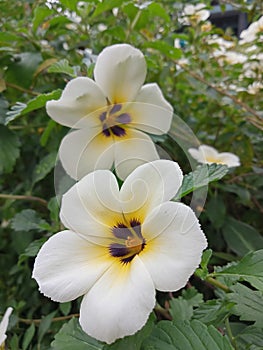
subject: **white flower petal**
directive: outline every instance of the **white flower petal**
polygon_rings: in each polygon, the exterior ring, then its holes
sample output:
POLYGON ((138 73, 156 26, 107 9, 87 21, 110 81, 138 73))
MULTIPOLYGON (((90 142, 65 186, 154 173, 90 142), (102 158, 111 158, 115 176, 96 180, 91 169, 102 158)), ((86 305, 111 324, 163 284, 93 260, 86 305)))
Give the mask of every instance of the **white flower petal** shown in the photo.
POLYGON ((232 153, 228 152, 222 152, 224 153, 220 153, 218 157, 222 164, 226 164, 229 167, 235 167, 240 166, 240 161, 239 157, 232 153))
POLYGON ((0 348, 3 344, 6 338, 7 337, 5 333, 6 333, 8 327, 9 319, 10 316, 13 310, 13 308, 12 307, 8 307, 0 323, 0 348))
POLYGON ((47 102, 46 107, 48 115, 57 122, 65 126, 78 128, 95 126, 100 123, 99 119, 94 117, 94 111, 106 106, 107 102, 105 97, 95 82, 87 77, 79 77, 70 81, 65 87, 59 100, 52 100, 47 102), (89 116, 90 112, 93 114, 89 116))
POLYGON ((112 258, 110 258, 106 249, 102 247, 94 245, 82 238, 74 232, 70 231, 61 231, 53 236, 43 245, 38 254, 35 261, 32 277, 38 282, 40 291, 45 295, 55 301, 64 302, 72 300, 86 293, 93 285, 98 278, 109 268, 112 263, 112 258))
POLYGON ((146 63, 143 55, 141 51, 127 44, 119 44, 105 48, 98 56, 94 71, 95 80, 109 100, 112 104, 120 102, 129 102, 133 100, 144 82, 146 75, 146 63))
POLYGON ((144 133, 134 129, 127 129, 127 135, 123 138, 116 138, 115 147, 115 166, 117 175, 122 179, 124 179, 135 169, 140 165, 160 158, 157 152, 154 144, 150 137, 144 133))
POLYGON ((121 214, 121 207, 119 199, 119 187, 115 176, 109 170, 98 170, 89 174, 83 178, 70 189, 62 198, 62 202, 60 216, 62 223, 73 231, 80 233, 87 236, 87 239, 93 239, 93 237, 109 237, 110 235, 109 227, 112 227, 118 220, 121 214))
POLYGON ((96 128, 87 128, 74 131, 65 136, 62 141, 59 150, 59 156, 64 169, 73 179, 80 179, 85 175, 97 169, 109 169, 113 166, 114 157, 113 138, 104 136, 101 132, 101 126, 96 128))
POLYGON ((135 103, 131 104, 132 127, 154 134, 160 135, 166 133, 170 128, 173 115, 173 109, 171 105, 165 100, 159 87, 157 84, 153 83, 154 84, 148 84, 143 86, 139 92, 135 99, 135 103))
POLYGON ((129 175, 123 184, 120 193, 120 197, 123 202, 123 209, 124 213, 138 211, 145 215, 156 206, 165 201, 167 201, 174 197, 182 183, 183 175, 179 165, 175 162, 167 160, 158 160, 145 164, 135 169, 134 172, 129 175))
POLYGON ((155 284, 155 288, 161 291, 173 291, 178 290, 184 287, 190 277, 198 266, 201 260, 202 251, 206 248, 207 244, 206 239, 201 229, 198 221, 194 213, 191 208, 181 203, 170 202, 166 202, 155 208, 146 219, 142 226, 142 233, 146 241, 146 248, 140 253, 140 257, 146 268, 149 272, 155 284))
POLYGON ((102 277, 101 277, 84 297, 80 309, 80 323, 83 330, 91 336, 99 340, 111 343, 117 339, 134 333, 143 327, 147 320, 149 315, 155 304, 155 292, 153 283, 147 271, 138 257, 135 257, 131 263, 126 265, 122 265, 118 262, 110 267, 102 277))

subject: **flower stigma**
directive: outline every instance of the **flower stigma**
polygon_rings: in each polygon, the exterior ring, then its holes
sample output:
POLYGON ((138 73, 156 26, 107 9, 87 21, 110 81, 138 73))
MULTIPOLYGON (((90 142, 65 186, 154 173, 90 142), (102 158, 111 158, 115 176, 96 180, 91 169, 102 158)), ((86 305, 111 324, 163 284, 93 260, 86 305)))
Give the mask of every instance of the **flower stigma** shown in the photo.
POLYGON ((102 124, 102 132, 106 137, 110 137, 112 135, 119 137, 125 136, 126 134, 125 125, 130 123, 131 122, 131 118, 130 114, 123 112, 121 112, 122 106, 123 108, 122 104, 113 104, 115 105, 110 105, 107 109, 107 111, 102 112, 99 117, 100 120, 102 124))
POLYGON ((117 240, 110 244, 109 248, 109 252, 112 257, 120 258, 121 263, 126 264, 132 261, 134 257, 140 253, 144 249, 146 242, 141 232, 141 223, 136 219, 130 220, 128 225, 121 223, 117 223, 112 229, 113 236, 117 240))

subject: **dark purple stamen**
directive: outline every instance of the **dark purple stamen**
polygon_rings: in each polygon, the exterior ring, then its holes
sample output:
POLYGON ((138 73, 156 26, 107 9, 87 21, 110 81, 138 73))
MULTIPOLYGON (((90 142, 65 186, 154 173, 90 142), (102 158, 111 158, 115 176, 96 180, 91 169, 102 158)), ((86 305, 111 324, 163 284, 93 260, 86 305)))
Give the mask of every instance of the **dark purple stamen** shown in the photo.
POLYGON ((126 255, 128 255, 129 251, 129 248, 128 248, 124 245, 117 243, 112 243, 109 248, 109 249, 111 256, 116 257, 122 257, 126 255))
POLYGON ((129 114, 127 113, 123 113, 116 117, 116 121, 119 123, 123 124, 127 124, 131 122, 131 118, 129 114))
POLYGON ((112 114, 114 114, 119 111, 121 110, 122 106, 121 104, 115 104, 111 109, 109 112, 110 116, 112 114))
POLYGON ((115 237, 118 238, 126 240, 129 238, 127 237, 131 235, 131 233, 128 227, 123 224, 117 224, 117 226, 115 226, 112 228, 112 232, 115 237))
POLYGON ((143 239, 143 237, 141 231, 141 226, 139 221, 135 219, 132 219, 130 222, 131 227, 132 227, 136 234, 139 238, 143 239))
POLYGON ((126 135, 126 133, 125 129, 117 125, 116 125, 112 127, 111 126, 111 130, 114 135, 120 137, 126 135))
POLYGON ((100 116, 99 118, 101 122, 105 121, 107 113, 105 112, 103 112, 100 116))

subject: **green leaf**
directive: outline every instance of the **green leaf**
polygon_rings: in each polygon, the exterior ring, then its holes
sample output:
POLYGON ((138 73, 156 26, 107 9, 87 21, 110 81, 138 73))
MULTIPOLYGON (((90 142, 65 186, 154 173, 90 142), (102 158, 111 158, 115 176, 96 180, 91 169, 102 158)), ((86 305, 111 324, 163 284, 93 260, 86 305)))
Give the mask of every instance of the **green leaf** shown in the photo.
POLYGON ((232 293, 227 294, 227 299, 231 302, 235 303, 235 305, 231 310, 233 314, 240 316, 240 320, 247 321, 255 321, 255 326, 263 327, 263 316, 262 318, 263 310, 263 293, 260 291, 251 290, 251 289, 240 283, 238 283, 231 287, 232 293))
POLYGON ((206 209, 205 212, 211 222, 216 229, 220 229, 225 222, 226 218, 226 207, 222 198, 222 197, 217 195, 211 198, 206 205, 206 209))
POLYGON ((51 325, 53 317, 54 317, 57 311, 54 311, 46 316, 42 319, 39 325, 38 332, 38 343, 40 344, 42 339, 49 329, 51 325))
POLYGON ((207 165, 209 164, 204 164, 198 166, 194 171, 184 176, 182 185, 174 199, 176 200, 181 198, 197 189, 207 186, 211 182, 216 181, 220 179, 225 176, 228 172, 228 167, 225 165, 215 164, 207 165))
POLYGON ((193 321, 173 323, 168 321, 161 321, 154 329, 151 336, 143 342, 142 350, 233 350, 228 338, 223 336, 214 326, 207 326, 196 320, 191 320, 193 321))
POLYGON ((216 299, 218 300, 209 300, 204 303, 200 304, 198 308, 194 310, 194 313, 193 318, 198 320, 208 325, 220 326, 225 319, 227 317, 230 315, 232 307, 234 306, 234 303, 228 302, 221 300, 216 299))
POLYGON ((37 254, 41 247, 45 242, 47 239, 48 238, 44 237, 30 243, 26 249, 25 249, 24 253, 20 254, 18 262, 18 264, 20 264, 24 261, 29 257, 36 257, 37 254))
POLYGON ((201 262, 200 264, 201 268, 196 269, 195 274, 200 278, 204 280, 207 276, 209 273, 208 268, 207 266, 209 262, 212 255, 212 251, 211 249, 207 249, 202 253, 202 257, 201 262))
POLYGON ((0 125, 0 174, 4 172, 9 174, 12 170, 15 164, 20 152, 19 151, 20 143, 19 139, 16 134, 15 134, 6 127, 2 125, 0 125))
POLYGON ((123 0, 108 0, 106 1, 99 2, 96 4, 96 8, 91 17, 92 18, 94 18, 106 11, 108 11, 116 7, 119 7, 123 2, 123 0))
POLYGON ((243 256, 249 252, 261 249, 263 249, 263 238, 258 231, 251 226, 247 224, 230 217, 228 217, 222 229, 223 235, 226 242, 229 248, 239 256, 243 256))
POLYGON ((70 66, 68 61, 67 59, 63 59, 57 62, 56 62, 49 67, 48 72, 49 73, 61 73, 66 74, 74 78, 77 76, 76 68, 75 70, 74 67, 70 66))
POLYGON ((34 15, 32 23, 32 29, 35 33, 39 26, 44 20, 46 18, 50 15, 51 15, 53 11, 46 6, 45 7, 41 6, 36 6, 34 11, 34 15))
POLYGON ((104 348, 104 344, 92 338, 82 331, 82 330, 77 319, 73 318, 67 323, 63 325, 59 332, 55 335, 55 339, 51 345, 53 350, 73 350, 71 349, 78 350, 100 350, 104 348))
POLYGON ((62 312, 64 316, 68 315, 71 309, 72 304, 70 300, 69 302, 60 303, 59 306, 60 311, 62 312))
POLYGON ((45 178, 46 175, 54 168, 57 156, 57 152, 52 152, 43 158, 37 165, 34 170, 32 180, 32 185, 33 185, 44 178, 45 178))
POLYGON ((35 211, 31 209, 25 209, 15 215, 13 219, 12 218, 11 227, 16 231, 28 231, 32 230, 43 231, 50 227, 49 226, 48 223, 44 220, 40 218, 36 211, 35 211))
POLYGON ((25 350, 27 349, 31 342, 35 333, 35 326, 33 322, 28 329, 26 331, 23 338, 22 349, 25 350))
POLYGON ((5 97, 0 95, 0 124, 4 124, 5 122, 5 116, 8 110, 9 104, 6 98, 5 97))
POLYGON ((263 338, 262 333, 263 335, 263 329, 258 327, 252 326, 248 326, 240 333, 236 336, 236 342, 239 350, 246 350, 251 348, 249 346, 253 344, 255 347, 256 345, 255 350, 262 350, 263 348, 263 338))
POLYGON ((193 314, 193 307, 186 300, 181 297, 177 297, 179 298, 174 298, 169 301, 170 307, 169 311, 174 321, 178 322, 179 321, 188 321, 192 318, 193 314))
POLYGON ((54 99, 56 99, 55 100, 59 98, 61 94, 61 90, 57 89, 49 93, 43 94, 38 95, 36 98, 32 99, 26 104, 19 102, 17 102, 13 107, 12 105, 11 111, 6 112, 7 118, 6 116, 5 124, 9 123, 18 117, 26 114, 30 112, 41 108, 45 106, 47 101, 54 99))
POLYGON ((186 289, 182 291, 182 296, 186 301, 187 299, 188 304, 194 307, 200 306, 198 305, 202 303, 203 303, 203 294, 199 293, 194 286, 190 288, 186 289))
POLYGON ((211 275, 217 276, 221 276, 230 277, 234 280, 238 280, 245 281, 249 282, 252 286, 262 291, 263 291, 263 250, 257 250, 259 251, 249 253, 243 257, 241 261, 228 264, 226 267, 221 268, 217 268, 215 272, 211 275))
POLYGON ((182 51, 179 49, 165 42, 160 40, 157 40, 153 42, 146 42, 144 45, 144 47, 148 48, 152 48, 157 50, 169 58, 173 59, 177 59, 181 58, 182 54, 182 51))

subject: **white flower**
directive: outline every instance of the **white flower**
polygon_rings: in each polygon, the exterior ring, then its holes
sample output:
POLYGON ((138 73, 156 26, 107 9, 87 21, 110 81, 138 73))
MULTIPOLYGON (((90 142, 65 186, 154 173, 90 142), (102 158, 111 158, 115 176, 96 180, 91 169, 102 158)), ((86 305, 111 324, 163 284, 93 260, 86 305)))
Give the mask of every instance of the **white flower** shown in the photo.
POLYGON ((219 153, 216 149, 210 146, 206 145, 200 145, 198 149, 192 148, 191 147, 188 151, 194 159, 195 159, 200 163, 213 164, 211 163, 223 164, 227 165, 229 167, 233 167, 240 166, 240 161, 239 157, 232 153, 228 152, 219 153))
POLYGON ((6 332, 8 327, 9 319, 10 316, 13 310, 13 308, 12 307, 8 307, 0 323, 0 347, 4 344, 6 337, 6 332))
POLYGON ((194 25, 199 23, 202 21, 204 21, 209 18, 210 14, 210 12, 209 11, 205 9, 206 5, 202 3, 195 5, 190 4, 185 6, 182 15, 182 17, 178 18, 179 22, 183 24, 190 25, 194 25))
POLYGON ((248 86, 247 91, 249 94, 253 94, 254 95, 258 93, 262 88, 263 90, 263 84, 260 82, 256 81, 254 82, 248 86))
POLYGON ((259 38, 260 40, 259 33, 263 33, 263 15, 259 20, 252 23, 250 25, 247 29, 243 30, 240 34, 240 39, 241 37, 240 43, 241 45, 244 44, 257 40, 259 38))
POLYGON ((234 46, 234 42, 226 40, 221 37, 220 37, 217 35, 213 35, 207 38, 207 43, 210 45, 216 44, 217 46, 217 50, 223 52, 221 51, 225 52, 228 49, 234 46))
POLYGON ((140 166, 126 178, 120 190, 114 175, 108 170, 98 170, 85 176, 63 196, 60 216, 63 223, 69 230, 60 232, 51 237, 41 248, 36 258, 33 273, 41 292, 55 301, 66 302, 84 295, 80 308, 80 324, 84 331, 94 338, 110 343, 122 337, 133 334, 144 325, 155 304, 155 289, 162 291, 174 291, 183 288, 200 262, 202 251, 208 245, 195 215, 191 208, 181 203, 169 201, 176 194, 182 183, 182 173, 177 163, 166 160, 157 160, 140 166))
POLYGON ((244 55, 240 53, 238 53, 234 51, 228 51, 224 52, 218 51, 216 51, 212 54, 216 57, 218 57, 218 62, 220 65, 224 65, 226 63, 231 65, 236 64, 245 63, 243 62, 247 61, 247 56, 244 55))
POLYGON ((139 165, 160 158, 151 139, 145 132, 159 135, 167 132, 170 128, 173 112, 171 105, 165 100, 157 84, 153 83, 142 86, 146 75, 146 64, 143 54, 137 49, 125 43, 108 47, 98 56, 94 71, 95 81, 85 77, 79 77, 70 81, 66 86, 60 99, 56 101, 52 100, 47 103, 47 111, 51 118, 61 124, 78 129, 65 136, 61 144, 59 153, 62 164, 69 175, 75 179, 79 179, 88 173, 96 169, 110 169, 114 163, 118 176, 123 179, 134 169, 139 165))

